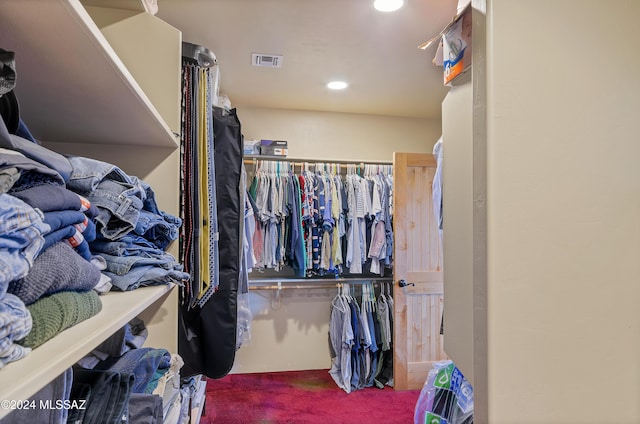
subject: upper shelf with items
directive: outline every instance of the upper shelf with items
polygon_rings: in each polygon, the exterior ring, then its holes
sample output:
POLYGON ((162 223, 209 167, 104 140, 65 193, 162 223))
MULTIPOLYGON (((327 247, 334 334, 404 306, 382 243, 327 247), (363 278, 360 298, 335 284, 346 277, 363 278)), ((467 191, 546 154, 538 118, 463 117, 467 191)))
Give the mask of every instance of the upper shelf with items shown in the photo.
POLYGON ((85 7, 77 0, 40 0, 36 1, 0 1, 0 48, 15 52, 17 78, 15 91, 18 98, 21 116, 36 139, 48 142, 61 142, 124 145, 145 145, 178 148, 180 100, 181 32, 148 13, 132 10, 85 7))

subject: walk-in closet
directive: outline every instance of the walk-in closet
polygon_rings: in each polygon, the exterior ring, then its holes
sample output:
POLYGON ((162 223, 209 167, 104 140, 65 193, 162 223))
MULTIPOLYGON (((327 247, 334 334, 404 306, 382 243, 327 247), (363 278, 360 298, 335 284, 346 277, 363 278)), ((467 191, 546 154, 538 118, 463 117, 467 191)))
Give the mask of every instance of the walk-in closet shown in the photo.
POLYGON ((0 0, 0 423, 182 424, 303 423, 416 423, 497 424, 640 423, 640 173, 636 123, 640 114, 640 55, 634 30, 640 16, 638 0, 390 0, 326 0, 322 2, 277 0, 0 0))
MULTIPOLYGON (((412 261, 429 269, 404 267, 405 272, 425 270, 439 274, 439 289, 424 295, 424 308, 414 307, 413 317, 421 321, 425 313, 433 323, 418 336, 431 347, 423 351, 404 334, 398 347, 392 339, 393 323, 407 324, 393 315, 394 301, 401 307, 416 283, 403 285, 398 298, 394 274, 397 261, 396 240, 418 246, 415 256, 438 240, 430 200, 426 199, 422 224, 433 236, 421 245, 415 231, 392 222, 413 197, 403 189, 420 190, 429 186, 436 166, 429 153, 441 130, 437 119, 406 115, 406 106, 392 114, 358 109, 318 109, 273 103, 256 106, 242 100, 226 82, 242 77, 216 37, 205 39, 189 31, 202 15, 199 2, 103 1, 1 2, 3 46, 3 119, 8 130, 2 141, 6 169, 16 151, 44 167, 19 162, 21 173, 31 172, 30 179, 8 179, 4 197, 44 212, 44 224, 34 224, 46 242, 22 246, 23 266, 7 277, 6 305, 22 308, 4 336, 1 378, 4 382, 1 397, 17 403, 1 409, 3 423, 36 418, 56 422, 119 422, 119 416, 137 422, 194 422, 215 419, 215 411, 204 404, 216 390, 212 383, 229 375, 322 370, 343 397, 352 391, 408 389, 420 387, 422 378, 412 379, 403 360, 393 362, 394 351, 430 362, 445 357, 439 332, 442 316, 442 260, 439 248, 430 259, 412 261), (339 333, 328 331, 331 319, 345 313, 347 304, 353 306, 355 337, 367 340, 349 361, 339 356, 339 333), (270 137, 289 141, 288 152, 280 157, 244 154, 245 141, 270 137), (51 258, 58 263, 73 261, 79 272, 62 265, 57 272, 77 274, 78 280, 63 286, 55 280, 31 293, 51 258), (48 334, 51 317, 38 311, 65 295, 79 309, 71 322, 63 313, 60 327, 48 334), (46 197, 80 198, 78 209, 49 210, 30 194, 33 185, 46 197), (70 214, 86 221, 61 225, 59 221, 70 214), (248 207, 255 207, 256 221, 247 218, 248 207), (245 232, 251 232, 252 247, 247 250, 245 232), (399 168, 402 188, 395 187, 399 168), (62 402, 62 408, 44 408, 62 402)), ((412 397, 405 398, 403 414, 411 414, 412 397)), ((216 4, 218 19, 231 4, 216 4)))

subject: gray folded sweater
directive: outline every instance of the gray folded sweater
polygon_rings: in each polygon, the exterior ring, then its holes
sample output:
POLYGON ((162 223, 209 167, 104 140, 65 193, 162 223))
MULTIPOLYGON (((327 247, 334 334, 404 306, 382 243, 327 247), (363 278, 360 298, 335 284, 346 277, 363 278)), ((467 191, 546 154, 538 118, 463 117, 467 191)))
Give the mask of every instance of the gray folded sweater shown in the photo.
POLYGON ((7 291, 17 296, 28 306, 43 296, 63 291, 76 291, 83 292, 91 290, 99 283, 101 274, 98 268, 83 258, 70 246, 64 242, 57 242, 41 253, 35 260, 32 267, 24 278, 9 283, 7 291))

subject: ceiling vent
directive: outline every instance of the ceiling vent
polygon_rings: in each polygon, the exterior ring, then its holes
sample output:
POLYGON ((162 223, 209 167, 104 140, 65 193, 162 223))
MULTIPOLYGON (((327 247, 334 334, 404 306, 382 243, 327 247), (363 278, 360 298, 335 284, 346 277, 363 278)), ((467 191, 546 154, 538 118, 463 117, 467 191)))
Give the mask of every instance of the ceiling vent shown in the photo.
POLYGON ((281 55, 262 54, 258 54, 254 53, 252 56, 252 65, 254 66, 274 68, 279 68, 282 66, 283 56, 281 55))

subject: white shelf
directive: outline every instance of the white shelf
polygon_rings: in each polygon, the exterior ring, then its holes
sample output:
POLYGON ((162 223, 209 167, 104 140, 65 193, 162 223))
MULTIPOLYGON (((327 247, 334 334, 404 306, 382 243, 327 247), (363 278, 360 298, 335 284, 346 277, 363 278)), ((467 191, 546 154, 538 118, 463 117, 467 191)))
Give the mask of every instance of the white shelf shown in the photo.
POLYGON ((141 12, 148 11, 147 8, 142 0, 82 0, 83 4, 88 6, 105 7, 121 9, 139 11, 141 12))
MULTIPOLYGON (((17 78, 16 93, 20 106, 20 114, 35 138, 49 146, 63 146, 77 154, 107 160, 117 165, 126 164, 128 173, 143 178, 156 189, 160 207, 175 215, 178 203, 179 141, 180 94, 181 32, 145 11, 145 1, 139 0, 0 0, 0 48, 15 52, 17 78), (84 4, 95 14, 90 15, 84 4)), ((101 297, 103 308, 99 314, 64 331, 23 358, 0 369, 0 400, 20 400, 29 398, 136 316, 142 316, 151 333, 148 341, 154 338, 169 350, 175 350, 177 342, 177 293, 172 286, 147 287, 124 293, 113 292, 101 297)), ((11 411, 0 409, 0 419, 11 411)))
MULTIPOLYGON (((0 400, 26 400, 63 372, 70 367, 132 319, 145 310, 151 305, 168 295, 174 286, 162 285, 163 286, 144 287, 128 292, 111 292, 100 297, 102 301, 102 309, 99 314, 64 331, 34 350, 26 357, 18 361, 8 364, 0 370, 0 400)), ((0 419, 11 411, 0 409, 0 419)))
MULTIPOLYGON (((0 37, 3 49, 15 52, 17 77, 16 94, 19 100, 21 116, 35 137, 40 141, 99 144, 156 146, 178 148, 178 139, 113 49, 80 2, 76 0, 31 0, 27 1, 0 1, 0 37)), ((149 64, 149 73, 153 73, 153 64, 149 64)))

